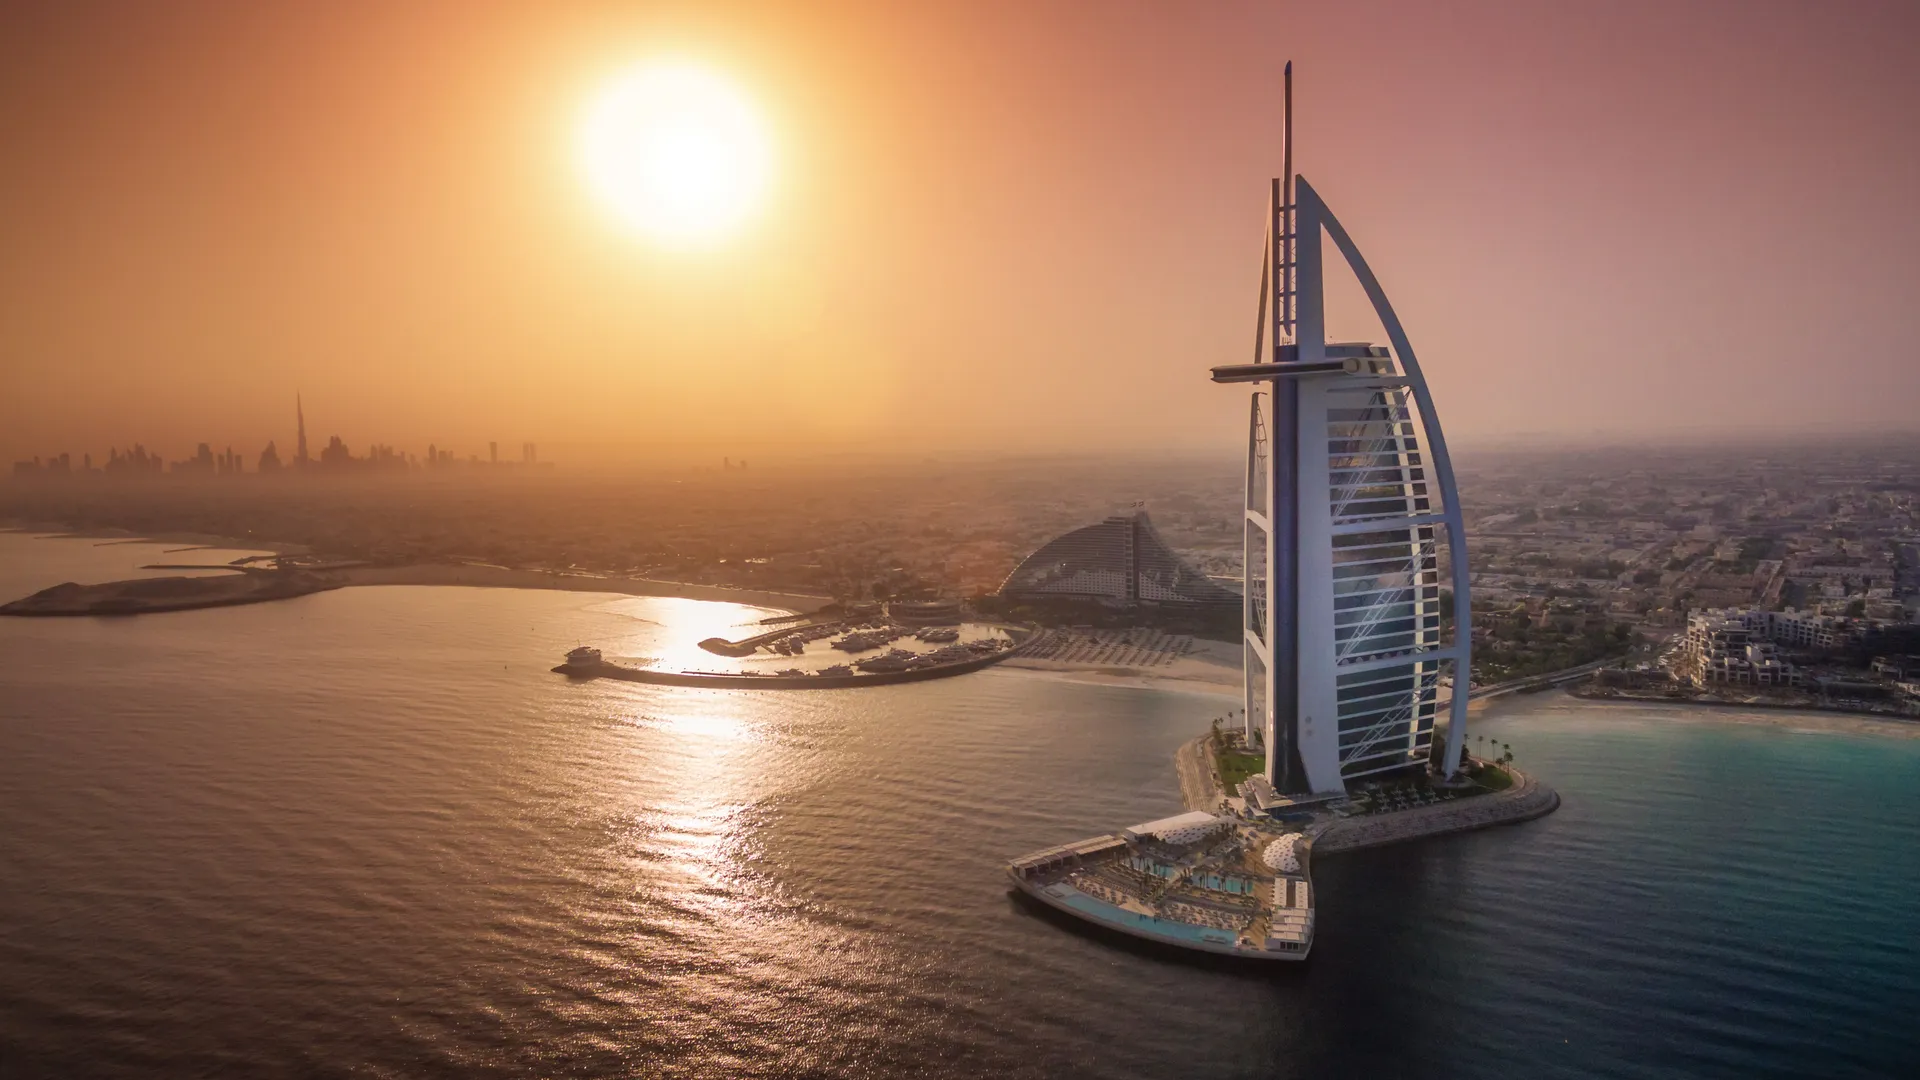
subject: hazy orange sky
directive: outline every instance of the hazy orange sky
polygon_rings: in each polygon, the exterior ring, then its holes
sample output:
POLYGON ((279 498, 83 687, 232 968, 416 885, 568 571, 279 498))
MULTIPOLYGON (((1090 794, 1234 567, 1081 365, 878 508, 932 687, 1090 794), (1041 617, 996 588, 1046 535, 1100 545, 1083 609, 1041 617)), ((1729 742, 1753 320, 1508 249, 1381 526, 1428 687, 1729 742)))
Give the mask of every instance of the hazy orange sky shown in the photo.
MULTIPOLYGON (((789 3, 43 2, 0 6, 0 452, 15 457, 143 442, 181 458, 201 439, 255 453, 270 438, 291 449, 294 392, 304 393, 311 436, 473 452, 535 440, 552 456, 797 452, 894 444, 928 448, 1238 447, 1245 392, 1210 385, 1205 368, 1248 357, 1267 179, 1279 171, 1280 64, 1296 60, 1299 164, 1357 238, 1401 312, 1453 438, 1688 436, 1920 426, 1920 133, 1920 8, 1911 3, 789 3), (574 130, 597 85, 636 60, 687 55, 728 73, 760 104, 778 146, 771 200, 756 224, 710 252, 663 251, 619 229, 587 194, 573 157, 574 130)), ((1332 329, 1368 333, 1343 305, 1332 329)))

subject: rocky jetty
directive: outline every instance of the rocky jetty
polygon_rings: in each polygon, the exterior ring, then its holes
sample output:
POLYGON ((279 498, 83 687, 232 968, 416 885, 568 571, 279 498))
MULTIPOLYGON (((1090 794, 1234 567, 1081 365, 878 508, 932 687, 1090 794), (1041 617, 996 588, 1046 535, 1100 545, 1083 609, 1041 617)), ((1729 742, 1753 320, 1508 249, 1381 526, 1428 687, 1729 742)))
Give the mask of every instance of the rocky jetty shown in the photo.
POLYGON ((1521 771, 1512 769, 1513 785, 1502 791, 1417 808, 1339 819, 1311 830, 1313 855, 1324 856, 1406 841, 1535 819, 1552 812, 1561 804, 1557 792, 1521 771))

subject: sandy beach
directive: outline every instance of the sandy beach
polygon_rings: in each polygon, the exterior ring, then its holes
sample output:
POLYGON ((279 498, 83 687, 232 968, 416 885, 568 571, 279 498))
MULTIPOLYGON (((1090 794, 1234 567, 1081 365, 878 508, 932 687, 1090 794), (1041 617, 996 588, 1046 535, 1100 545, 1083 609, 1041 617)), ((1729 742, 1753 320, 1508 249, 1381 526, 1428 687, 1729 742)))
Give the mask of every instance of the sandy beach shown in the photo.
POLYGON ((1242 696, 1241 647, 1232 643, 1195 639, 1186 655, 1145 666, 1121 666, 1016 656, 1003 662, 1002 667, 1050 674, 1067 681, 1139 688, 1173 689, 1219 695, 1237 700, 1242 696))
POLYGON ((1911 739, 1920 738, 1920 722, 1838 712, 1743 708, 1739 706, 1704 703, 1672 703, 1578 697, 1560 689, 1527 695, 1515 695, 1469 705, 1469 718, 1525 711, 1537 711, 1542 705, 1553 706, 1578 702, 1581 706, 1620 711, 1623 719, 1634 716, 1676 723, 1734 723, 1801 731, 1863 735, 1911 739))

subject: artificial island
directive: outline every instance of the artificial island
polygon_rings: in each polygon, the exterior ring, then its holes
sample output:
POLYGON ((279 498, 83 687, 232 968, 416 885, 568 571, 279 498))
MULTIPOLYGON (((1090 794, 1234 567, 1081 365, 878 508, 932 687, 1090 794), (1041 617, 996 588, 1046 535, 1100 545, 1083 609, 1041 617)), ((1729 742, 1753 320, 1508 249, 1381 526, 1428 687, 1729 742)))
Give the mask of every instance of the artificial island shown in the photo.
POLYGON ((1214 382, 1251 385, 1244 495, 1242 620, 1244 721, 1239 731, 1216 731, 1182 749, 1178 761, 1188 813, 1023 855, 1006 866, 1015 887, 1039 902, 1101 927, 1170 946, 1257 960, 1298 961, 1310 954, 1315 919, 1312 856, 1534 818, 1557 808, 1558 795, 1528 776, 1464 755, 1472 626, 1467 557, 1452 465, 1429 391, 1403 328, 1359 249, 1310 184, 1292 171, 1291 64, 1288 68, 1285 172, 1271 183, 1253 362, 1213 368, 1214 382), (1324 241, 1329 239, 1371 302, 1387 343, 1328 342, 1325 334, 1324 241))

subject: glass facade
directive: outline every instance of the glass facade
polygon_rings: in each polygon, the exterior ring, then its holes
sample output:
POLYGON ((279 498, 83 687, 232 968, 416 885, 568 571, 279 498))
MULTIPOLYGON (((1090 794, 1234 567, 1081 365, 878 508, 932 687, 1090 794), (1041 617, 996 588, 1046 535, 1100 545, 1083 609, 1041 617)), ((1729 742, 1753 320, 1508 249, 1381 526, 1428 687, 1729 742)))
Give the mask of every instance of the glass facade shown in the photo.
POLYGON ((1430 752, 1435 716, 1441 704, 1442 661, 1411 658, 1442 647, 1437 531, 1443 528, 1432 522, 1436 504, 1421 449, 1417 409, 1389 359, 1369 359, 1366 374, 1339 380, 1324 393, 1328 464, 1328 499, 1332 525, 1333 629, 1336 669, 1366 664, 1360 671, 1336 673, 1337 741, 1342 778, 1350 778, 1424 761, 1430 752), (1408 656, 1407 663, 1379 664, 1383 659, 1408 656))

